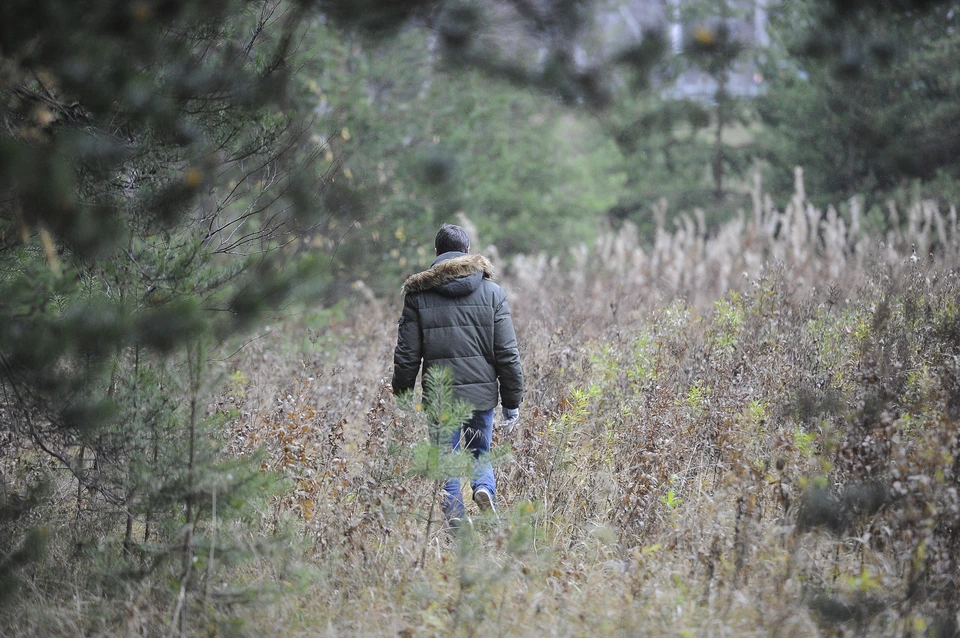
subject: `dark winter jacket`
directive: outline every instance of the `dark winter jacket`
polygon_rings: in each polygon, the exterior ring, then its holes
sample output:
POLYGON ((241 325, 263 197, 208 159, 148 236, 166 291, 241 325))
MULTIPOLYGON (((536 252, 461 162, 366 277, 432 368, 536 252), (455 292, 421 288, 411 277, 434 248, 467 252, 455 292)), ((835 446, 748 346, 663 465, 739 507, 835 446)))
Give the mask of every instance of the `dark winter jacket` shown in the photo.
POLYGON ((430 269, 409 277, 403 286, 404 302, 394 359, 393 390, 397 393, 412 390, 422 363, 424 377, 433 366, 448 366, 453 371, 454 395, 471 403, 477 411, 495 408, 500 395, 504 408, 518 408, 523 396, 523 378, 514 328, 505 294, 501 287, 492 281, 493 267, 484 256, 450 252, 438 257, 430 269))

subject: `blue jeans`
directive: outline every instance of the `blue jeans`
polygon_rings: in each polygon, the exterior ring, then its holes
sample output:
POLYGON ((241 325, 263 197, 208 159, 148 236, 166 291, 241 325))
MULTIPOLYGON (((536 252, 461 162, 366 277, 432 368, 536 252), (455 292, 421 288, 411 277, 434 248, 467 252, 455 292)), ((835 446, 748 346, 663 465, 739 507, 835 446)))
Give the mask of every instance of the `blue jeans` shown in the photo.
MULTIPOLYGON (((494 409, 482 411, 475 411, 470 420, 454 431, 451 442, 452 450, 457 451, 461 449, 461 443, 472 453, 476 462, 471 484, 473 490, 483 487, 490 492, 491 498, 495 497, 495 481, 492 465, 484 458, 490 450, 494 418, 494 409)), ((451 478, 446 481, 443 502, 443 509, 446 519, 461 518, 464 514, 465 508, 459 478, 451 478)))

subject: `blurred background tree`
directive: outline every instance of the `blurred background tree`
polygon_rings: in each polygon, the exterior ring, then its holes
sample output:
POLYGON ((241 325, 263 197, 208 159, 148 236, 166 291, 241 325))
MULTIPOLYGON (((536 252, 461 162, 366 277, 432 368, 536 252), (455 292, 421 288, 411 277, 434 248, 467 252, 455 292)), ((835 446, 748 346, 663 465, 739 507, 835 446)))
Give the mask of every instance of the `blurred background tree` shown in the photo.
POLYGON ((778 193, 788 193, 793 178, 785 169, 792 165, 804 166, 808 192, 817 203, 840 202, 858 194, 881 206, 887 198, 907 195, 916 186, 921 196, 954 203, 957 198, 960 102, 960 50, 957 30, 960 8, 957 2, 799 2, 780 4, 772 14, 771 31, 773 42, 762 71, 769 87, 756 103, 763 132, 762 157, 769 165, 766 182, 778 193))
POLYGON ((342 204, 355 210, 352 228, 343 227, 337 218, 323 228, 332 238, 345 235, 337 255, 340 271, 369 282, 377 292, 392 291, 405 274, 432 258, 434 234, 441 223, 465 218, 476 227, 480 251, 493 243, 502 253, 564 252, 566 247, 594 237, 600 220, 623 191, 623 163, 616 148, 590 116, 548 99, 531 89, 489 80, 480 70, 455 66, 440 57, 435 36, 424 29, 406 28, 393 39, 382 41, 356 40, 328 28, 316 28, 315 60, 325 60, 306 83, 319 103, 317 109, 332 130, 327 160, 343 178, 343 189, 327 191, 330 198, 348 197, 342 204), (552 231, 544 233, 549 218, 552 231))
POLYGON ((630 176, 626 195, 610 213, 612 220, 628 219, 648 233, 654 229, 651 208, 663 199, 675 213, 699 208, 708 212, 704 219, 712 226, 730 217, 745 201, 744 179, 751 168, 751 145, 755 136, 753 111, 750 102, 758 90, 753 75, 752 52, 756 52, 759 38, 752 27, 756 3, 695 1, 665 3, 661 19, 664 25, 647 34, 669 39, 669 54, 663 56, 652 75, 621 86, 606 124, 624 155, 630 176))
MULTIPOLYGON (((395 96, 400 86, 437 90, 431 77, 459 83, 462 73, 476 73, 472 86, 458 86, 453 95, 489 99, 492 91, 501 96, 551 96, 554 101, 534 100, 549 122, 553 113, 610 136, 617 148, 590 141, 594 156, 582 159, 602 173, 623 174, 623 188, 609 190, 618 200, 595 218, 590 203, 560 243, 589 241, 593 233, 581 230, 627 219, 652 232, 652 208, 664 197, 672 215, 701 207, 711 228, 744 206, 754 170, 762 167, 766 185, 777 197, 788 198, 793 191, 793 167, 804 166, 817 202, 841 202, 858 193, 881 205, 887 197, 906 198, 916 184, 926 194, 951 200, 956 176, 950 164, 951 135, 937 136, 951 124, 956 3, 942 0, 871 3, 755 0, 528 2, 505 0, 501 2, 407 3, 402 24, 396 10, 370 1, 364 11, 340 9, 331 13, 335 24, 362 35, 353 52, 369 55, 395 45, 381 35, 402 32, 401 41, 419 44, 421 53, 378 55, 376 77, 386 77, 395 96), (923 110, 904 126, 905 116, 923 110), (420 76, 403 81, 415 68, 420 76)), ((435 185, 467 175, 460 148, 441 134, 421 161, 437 170, 429 178, 404 180, 415 201, 423 189, 432 210, 463 210, 463 204, 435 185)), ((533 193, 555 193, 562 170, 523 175, 524 188, 533 193)), ((422 100, 405 100, 404 115, 442 127, 443 114, 422 100)), ((466 214, 491 223, 475 222, 498 245, 499 212, 477 206, 466 214)), ((512 128, 531 128, 521 108, 497 119, 512 128)), ((360 158, 370 137, 353 140, 346 156, 360 158)), ((555 245, 515 245, 515 239, 505 250, 557 249, 555 245)), ((383 82, 375 79, 366 90, 380 96, 383 82)), ((523 154, 524 142, 514 138, 509 146, 523 154)), ((505 145, 493 142, 485 147, 498 154, 505 145)), ((492 182, 489 189, 514 194, 492 182)), ((377 251, 386 257, 399 247, 377 251)), ((425 98, 427 90, 410 94, 425 98)))

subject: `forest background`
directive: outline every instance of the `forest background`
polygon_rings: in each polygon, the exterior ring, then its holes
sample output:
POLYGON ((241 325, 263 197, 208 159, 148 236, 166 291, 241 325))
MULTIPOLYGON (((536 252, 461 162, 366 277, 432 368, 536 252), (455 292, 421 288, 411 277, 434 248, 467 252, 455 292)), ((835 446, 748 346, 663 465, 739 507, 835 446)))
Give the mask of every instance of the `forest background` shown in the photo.
POLYGON ((0 7, 0 311, 0 478, 0 626, 4 635, 486 634, 679 633, 956 635, 958 630, 960 318, 956 293, 960 66, 956 2, 524 1, 10 1, 0 7), (469 534, 451 538, 435 510, 437 480, 463 463, 433 444, 434 424, 451 427, 464 410, 440 396, 427 416, 414 403, 398 405, 385 389, 401 280, 430 264, 436 228, 449 220, 464 225, 502 273, 517 319, 531 391, 517 435, 501 441, 498 470, 505 477, 500 520, 478 517, 469 534))

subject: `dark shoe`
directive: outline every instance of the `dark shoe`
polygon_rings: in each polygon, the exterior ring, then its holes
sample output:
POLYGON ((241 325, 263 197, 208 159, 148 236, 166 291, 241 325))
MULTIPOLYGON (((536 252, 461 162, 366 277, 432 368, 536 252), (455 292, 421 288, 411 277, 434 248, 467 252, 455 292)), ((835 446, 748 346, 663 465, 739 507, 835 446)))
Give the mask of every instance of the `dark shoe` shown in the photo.
POLYGON ((491 493, 486 488, 480 487, 473 492, 473 500, 475 501, 482 512, 491 512, 496 513, 496 512, 491 493))
POLYGON ((460 539, 469 534, 469 532, 472 528, 472 520, 464 515, 463 517, 452 518, 447 520, 447 525, 445 529, 446 534, 449 540, 454 541, 460 539))
POLYGON ((454 536, 458 534, 463 527, 464 523, 463 519, 459 517, 455 517, 457 518, 452 518, 447 521, 448 525, 448 532, 454 536))

